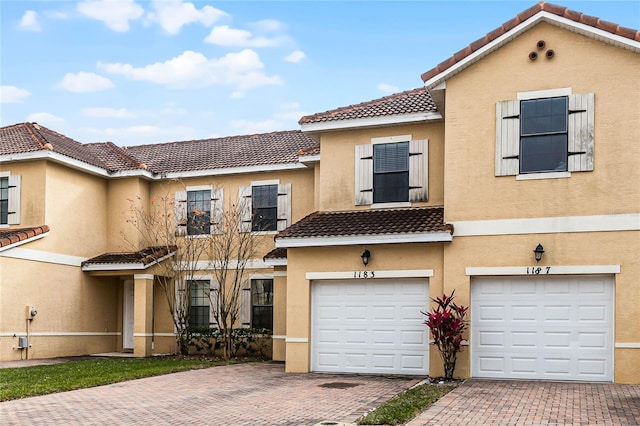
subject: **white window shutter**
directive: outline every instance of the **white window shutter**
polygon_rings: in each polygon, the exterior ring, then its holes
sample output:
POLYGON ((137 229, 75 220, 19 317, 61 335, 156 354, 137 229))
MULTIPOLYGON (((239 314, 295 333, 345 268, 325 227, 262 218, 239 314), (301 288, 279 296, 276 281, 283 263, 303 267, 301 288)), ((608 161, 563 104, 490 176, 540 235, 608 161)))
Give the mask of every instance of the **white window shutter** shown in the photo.
POLYGON ((284 184, 278 184, 277 207, 277 230, 280 231, 286 229, 291 223, 291 183, 284 184))
POLYGON ((21 175, 8 175, 8 224, 11 225, 20 223, 20 204, 21 182, 21 175))
POLYGON ((252 306, 251 301, 251 282, 248 280, 243 283, 241 291, 240 300, 240 328, 251 328, 251 310, 252 306))
POLYGON ((175 227, 175 236, 187 236, 187 191, 176 191, 175 196, 174 205, 175 227))
POLYGON ((216 188, 211 190, 211 199, 210 222, 211 223, 210 230, 210 234, 220 234, 223 232, 224 204, 223 192, 224 192, 222 188, 216 188))
POLYGON ((409 201, 411 202, 428 201, 428 140, 414 140, 410 141, 409 158, 409 201))
POLYGON ((239 188, 238 202, 239 216, 238 220, 239 232, 250 232, 252 228, 252 190, 251 186, 245 186, 239 188))
POLYGON ((219 310, 219 283, 212 279, 210 287, 210 295, 209 299, 210 305, 210 317, 209 321, 210 323, 210 327, 219 328, 216 315, 219 310))
POLYGON ((373 144, 367 144, 365 145, 357 145, 355 148, 355 205, 368 205, 373 203, 373 144))
POLYGON ((519 117, 520 111, 520 103, 517 99, 516 100, 500 101, 496 103, 496 146, 495 169, 495 176, 507 176, 519 174, 520 123, 519 117))
POLYGON ((584 94, 574 94, 569 96, 568 115, 568 171, 593 171, 594 165, 594 93, 588 93, 584 94))

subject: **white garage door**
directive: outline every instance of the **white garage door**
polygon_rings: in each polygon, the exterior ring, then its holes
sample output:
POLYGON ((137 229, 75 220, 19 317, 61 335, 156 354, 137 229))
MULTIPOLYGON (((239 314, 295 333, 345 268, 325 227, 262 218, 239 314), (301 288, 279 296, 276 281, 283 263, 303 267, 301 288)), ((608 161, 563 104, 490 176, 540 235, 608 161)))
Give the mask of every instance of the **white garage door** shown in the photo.
POLYGON ((427 375, 429 363, 428 330, 423 323, 425 318, 420 312, 428 309, 428 280, 403 280, 369 279, 370 280, 316 281, 312 282, 312 330, 311 355, 312 371, 327 372, 427 375))
POLYGON ((477 278, 472 281, 471 304, 471 329, 472 373, 473 377, 561 380, 613 381, 613 355, 614 329, 613 325, 614 289, 612 277, 565 277, 523 277, 477 278))

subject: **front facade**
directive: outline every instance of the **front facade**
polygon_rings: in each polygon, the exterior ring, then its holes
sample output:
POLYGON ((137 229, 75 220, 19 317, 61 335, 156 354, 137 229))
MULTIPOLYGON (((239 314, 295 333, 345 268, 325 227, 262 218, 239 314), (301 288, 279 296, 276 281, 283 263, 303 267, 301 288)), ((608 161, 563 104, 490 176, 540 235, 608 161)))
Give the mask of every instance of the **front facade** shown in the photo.
MULTIPOLYGON (((29 358, 132 349, 139 355, 172 352, 174 339, 165 299, 157 287, 158 266, 144 260, 146 243, 138 240, 125 220, 130 198, 147 205, 168 194, 176 206, 176 218, 189 218, 188 205, 204 210, 214 233, 216 212, 239 200, 252 200, 243 220, 247 232, 259 232, 264 241, 247 280, 247 296, 272 291, 271 314, 264 315, 264 299, 245 300, 242 323, 252 326, 273 322, 273 359, 285 361, 287 372, 337 372, 442 376, 442 363, 423 323, 430 298, 455 291, 457 303, 470 307, 470 328, 454 374, 458 377, 510 378, 640 383, 640 257, 640 104, 639 100, 640 33, 543 2, 526 11, 421 76, 426 87, 301 118, 301 131, 254 136, 238 143, 258 140, 286 154, 286 162, 264 153, 226 161, 223 152, 190 142, 133 147, 122 152, 103 144, 75 145, 44 135, 54 148, 40 147, 41 158, 13 145, 3 152, 0 180, 5 186, 4 244, 0 253, 2 305, 0 328, 0 359, 19 359, 18 336, 29 336, 29 358), (111 153, 109 165, 85 158, 77 165, 78 149, 111 153), (124 250, 122 233, 137 244, 135 250, 124 250), (56 141, 69 151, 57 158, 56 141), (8 231, 29 228, 11 240, 8 231), (202 156, 213 160, 195 168, 202 156), (30 306, 38 307, 38 315, 30 317, 30 306)), ((176 234, 183 238, 197 231, 189 221, 177 221, 176 234)), ((204 268, 198 280, 213 288, 211 272, 204 268)), ((207 145, 224 146, 225 139, 207 145)))

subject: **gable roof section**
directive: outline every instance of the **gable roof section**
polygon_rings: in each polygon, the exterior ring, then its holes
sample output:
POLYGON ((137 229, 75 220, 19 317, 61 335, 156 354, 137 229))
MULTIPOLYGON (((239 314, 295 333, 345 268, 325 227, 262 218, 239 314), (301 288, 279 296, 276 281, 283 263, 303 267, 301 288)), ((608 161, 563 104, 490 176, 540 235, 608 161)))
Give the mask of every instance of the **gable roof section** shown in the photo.
POLYGON ((250 167, 259 167, 264 170, 268 166, 275 166, 289 164, 305 167, 298 163, 299 153, 317 147, 318 143, 299 130, 292 130, 250 135, 226 137, 210 139, 137 146, 124 148, 125 152, 156 173, 173 173, 220 169, 238 169, 250 167))
POLYGON ((83 271, 103 271, 128 269, 141 270, 146 269, 174 255, 177 249, 177 246, 152 246, 133 252, 105 253, 82 262, 81 265, 83 271))
POLYGON ((15 229, 0 229, 0 251, 6 250, 41 238, 47 235, 50 230, 49 226, 45 225, 41 226, 15 229))
POLYGON ((122 148, 110 142, 83 144, 35 123, 22 123, 0 128, 0 161, 25 161, 42 159, 60 162, 72 167, 105 177, 144 176, 151 179, 174 178, 218 174, 224 174, 297 168, 306 168, 299 160, 300 155, 320 150, 318 143, 299 130, 274 132, 270 133, 135 146, 122 148))
POLYGON ((432 89, 456 74, 502 46, 521 33, 541 22, 546 22, 589 37, 595 38, 604 42, 640 53, 640 32, 571 10, 565 7, 545 2, 540 2, 519 14, 515 17, 459 51, 430 70, 420 75, 426 87, 432 89))
POLYGON ((437 242, 452 241, 453 226, 444 222, 444 207, 428 207, 426 208, 382 209, 359 210, 353 211, 317 212, 313 213, 276 235, 276 248, 371 244, 407 243, 412 242, 437 242))
POLYGON ((299 122, 303 131, 308 132, 386 125, 424 121, 431 119, 441 119, 436 106, 428 91, 424 88, 417 88, 366 102, 335 109, 302 117, 299 122))

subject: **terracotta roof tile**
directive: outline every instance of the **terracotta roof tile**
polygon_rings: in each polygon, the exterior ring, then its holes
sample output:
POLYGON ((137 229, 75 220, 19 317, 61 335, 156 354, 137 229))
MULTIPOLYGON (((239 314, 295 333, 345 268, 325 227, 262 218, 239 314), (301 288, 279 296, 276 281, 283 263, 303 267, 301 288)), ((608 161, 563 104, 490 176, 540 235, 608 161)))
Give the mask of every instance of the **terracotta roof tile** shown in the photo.
POLYGON ((623 27, 617 24, 602 20, 596 17, 592 17, 576 11, 571 10, 565 7, 545 2, 540 2, 518 14, 517 16, 501 25, 501 26, 489 32, 484 36, 470 44, 467 48, 462 49, 452 56, 421 75, 422 80, 426 82, 433 77, 443 72, 468 56, 514 28, 518 25, 534 16, 538 13, 544 11, 567 19, 596 28, 603 31, 636 41, 640 41, 640 31, 623 27))
POLYGON ((299 124, 304 124, 345 120, 357 119, 426 112, 436 112, 437 108, 426 88, 421 88, 410 90, 354 105, 339 108, 303 117, 299 120, 299 124))
POLYGON ((50 231, 49 225, 43 225, 41 226, 24 228, 14 229, 0 229, 0 248, 4 247, 23 241, 27 240, 36 236, 44 234, 50 231))
POLYGON ((141 264, 145 266, 149 265, 168 255, 170 255, 177 250, 176 246, 151 246, 135 252, 105 253, 82 262, 81 266, 104 264, 141 264))
POLYGON ((321 212, 313 213, 276 235, 275 239, 286 238, 334 237, 342 237, 368 235, 408 234, 413 233, 448 232, 453 233, 453 226, 444 222, 444 207, 432 207, 430 208, 379 209, 349 211, 321 212))
POLYGON ((152 172, 159 173, 241 167, 291 163, 298 162, 298 151, 317 147, 318 143, 299 130, 293 130, 260 134, 226 137, 210 139, 135 146, 125 148, 126 153, 134 158, 140 163, 144 163, 152 172))
POLYGON ((275 248, 266 254, 263 258, 263 260, 270 259, 286 259, 287 257, 287 249, 285 248, 275 248))

